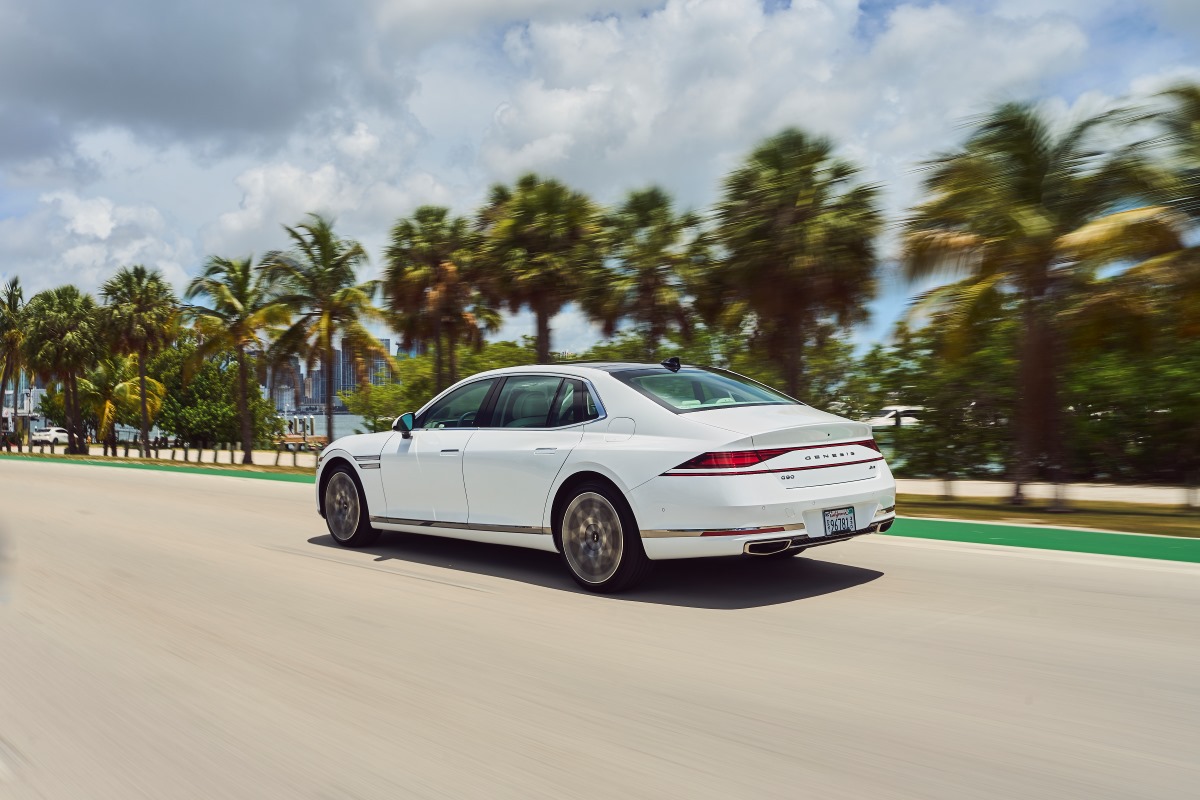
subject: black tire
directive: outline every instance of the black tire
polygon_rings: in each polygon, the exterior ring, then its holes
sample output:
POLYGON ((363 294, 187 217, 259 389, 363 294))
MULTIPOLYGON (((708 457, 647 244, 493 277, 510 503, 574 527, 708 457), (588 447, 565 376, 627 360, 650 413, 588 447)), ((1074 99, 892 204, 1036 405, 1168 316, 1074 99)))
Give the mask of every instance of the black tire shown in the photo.
POLYGON ((612 593, 631 588, 645 576, 651 566, 642 544, 640 532, 627 502, 618 490, 603 481, 587 481, 578 485, 560 504, 554 519, 555 531, 563 560, 568 572, 579 585, 592 592, 612 593))
POLYGON ((343 547, 358 548, 373 544, 379 539, 379 531, 370 526, 370 516, 365 497, 357 479, 349 467, 340 465, 333 468, 324 488, 324 505, 327 527, 335 542, 343 547))

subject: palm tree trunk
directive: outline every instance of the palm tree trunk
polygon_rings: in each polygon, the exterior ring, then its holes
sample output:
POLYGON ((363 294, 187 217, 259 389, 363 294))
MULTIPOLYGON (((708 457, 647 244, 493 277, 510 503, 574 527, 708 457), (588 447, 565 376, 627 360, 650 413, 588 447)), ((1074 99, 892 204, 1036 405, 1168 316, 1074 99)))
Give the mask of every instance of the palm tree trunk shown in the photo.
POLYGON ((447 335, 448 386, 457 383, 457 362, 456 351, 459 337, 455 328, 451 327, 447 335))
POLYGON ((545 303, 540 302, 535 305, 536 325, 536 348, 537 364, 551 364, 551 340, 550 315, 545 303))
POLYGON ((81 450, 79 443, 79 418, 76 400, 77 386, 74 374, 69 372, 64 383, 64 414, 66 419, 68 434, 68 454, 79 454, 81 450))
POLYGON ((444 379, 443 360, 443 341, 440 318, 434 323, 434 350, 435 372, 435 394, 439 393, 447 386, 444 379))
POLYGON ((242 464, 252 464, 253 436, 251 419, 248 401, 248 385, 247 368, 244 349, 243 345, 237 344, 236 351, 239 373, 238 412, 241 423, 241 434, 243 449, 242 464))
POLYGON ((1046 374, 1046 347, 1041 310, 1041 291, 1030 289, 1026 294, 1022 307, 1023 334, 1021 338, 1020 385, 1018 412, 1018 440, 1017 463, 1014 473, 1014 487, 1010 502, 1014 505, 1022 505, 1027 501, 1022 487, 1034 480, 1035 465, 1039 452, 1046 421, 1044 417, 1045 381, 1054 379, 1046 374))
POLYGON ((150 457, 149 436, 149 424, 147 390, 147 348, 142 347, 138 359, 141 425, 141 457, 146 458, 150 457))
MULTIPOLYGON (((10 366, 6 358, 2 373, 0 373, 0 419, 3 418, 5 407, 5 394, 9 379, 10 370, 10 366)), ((13 413, 12 422, 13 432, 16 433, 17 411, 17 382, 14 380, 13 393, 13 413)), ((5 434, 9 433, 6 427, 5 434)))
POLYGON ((326 373, 325 388, 326 441, 327 445, 333 441, 333 382, 334 378, 332 374, 333 354, 332 338, 326 340, 323 356, 324 363, 322 369, 326 373))
POLYGON ((804 340, 805 332, 801 329, 790 333, 791 341, 784 344, 784 362, 783 366, 785 385, 790 396, 799 400, 803 388, 804 356, 805 344, 804 340))

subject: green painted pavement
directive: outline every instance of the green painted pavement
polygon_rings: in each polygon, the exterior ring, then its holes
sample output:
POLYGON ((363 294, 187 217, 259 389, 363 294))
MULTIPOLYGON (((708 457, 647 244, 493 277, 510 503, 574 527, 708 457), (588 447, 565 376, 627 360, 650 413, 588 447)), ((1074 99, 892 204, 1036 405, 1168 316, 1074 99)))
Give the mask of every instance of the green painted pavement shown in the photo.
POLYGON ((901 518, 883 535, 1043 549, 1200 563, 1200 539, 1171 536, 1147 535, 1064 529, 1035 526, 1024 526, 915 518, 901 518))
POLYGON ((235 468, 229 469, 208 468, 201 466, 187 466, 168 463, 123 462, 113 461, 89 460, 85 458, 63 458, 59 459, 25 455, 2 453, 0 459, 22 460, 31 462, 110 467, 126 469, 154 470, 171 472, 303 483, 312 484, 316 473, 310 474, 260 472, 235 468))

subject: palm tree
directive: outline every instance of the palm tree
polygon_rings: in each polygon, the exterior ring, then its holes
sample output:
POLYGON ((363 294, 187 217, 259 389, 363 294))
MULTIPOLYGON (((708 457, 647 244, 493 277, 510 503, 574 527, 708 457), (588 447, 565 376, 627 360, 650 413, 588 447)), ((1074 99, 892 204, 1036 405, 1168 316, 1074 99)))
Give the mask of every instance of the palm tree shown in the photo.
POLYGON ((514 312, 527 305, 536 317, 536 350, 538 363, 551 362, 551 318, 579 296, 603 267, 602 238, 598 208, 585 194, 573 191, 558 181, 528 174, 519 179, 513 188, 494 185, 487 204, 479 214, 478 227, 482 235, 482 256, 489 273, 483 281, 491 296, 503 299, 514 312))
MULTIPOLYGON (((81 377, 78 382, 80 402, 92 412, 98 421, 97 435, 104 447, 105 456, 111 446, 113 455, 116 455, 115 425, 119 418, 129 418, 138 413, 142 404, 140 371, 137 362, 137 355, 114 355, 100 360, 87 374, 86 378, 81 377)), ((145 381, 148 395, 145 399, 151 415, 158 415, 166 396, 165 387, 157 380, 147 377, 145 381)))
MULTIPOLYGON (((1053 314, 1070 287, 1079 285, 1080 269, 1093 269, 1107 238, 1135 242, 1124 254, 1145 257, 1162 248, 1160 236, 1145 237, 1137 232, 1152 217, 1159 217, 1163 209, 1131 209, 1120 215, 1111 212, 1148 195, 1153 185, 1144 163, 1123 150, 1111 156, 1097 155, 1089 145, 1090 134, 1104 118, 1089 119, 1058 134, 1033 106, 1022 104, 1005 104, 983 118, 960 149, 933 159, 924 185, 929 198, 912 212, 904 227, 904 267, 911 280, 940 274, 964 277, 951 289, 961 317, 969 317, 972 304, 993 302, 996 293, 1016 293, 1022 316, 1018 452, 1013 503, 1023 502, 1022 485, 1032 479, 1036 461, 1047 457, 1056 481, 1060 478, 1061 450, 1057 377, 1060 341, 1053 314)), ((929 296, 931 303, 940 300, 936 291, 929 296)))
POLYGON ((310 367, 319 359, 324 386, 327 441, 333 442, 334 338, 340 335, 343 352, 349 352, 355 360, 358 374, 367 374, 367 357, 391 358, 385 347, 365 327, 365 321, 384 321, 384 313, 372 303, 379 286, 377 281, 358 282, 357 270, 367 262, 367 254, 358 242, 337 237, 332 221, 316 214, 309 214, 307 222, 285 229, 294 246, 289 251, 273 251, 266 254, 261 265, 267 279, 279 287, 275 300, 295 315, 295 319, 276 342, 281 351, 305 356, 310 367))
POLYGON ((83 434, 82 411, 78 387, 79 375, 95 362, 101 326, 94 298, 73 286, 68 285, 39 293, 32 298, 26 308, 25 359, 29 369, 46 380, 58 380, 63 384, 64 408, 68 433, 68 453, 87 453, 83 434))
POLYGON ((608 242, 607 252, 614 266, 604 280, 590 287, 583 305, 590 315, 603 322, 605 336, 611 336, 622 319, 631 320, 641 336, 647 360, 652 360, 663 337, 675 330, 687 338, 691 330, 691 313, 684 279, 704 257, 704 246, 700 234, 700 218, 693 214, 675 215, 670 196, 658 186, 630 193, 622 205, 603 220, 608 242))
POLYGON ((178 302, 170 286, 158 270, 149 270, 141 265, 123 268, 101 286, 101 294, 106 304, 103 313, 103 326, 119 351, 137 356, 139 375, 140 419, 140 436, 142 455, 148 458, 150 453, 149 435, 150 421, 146 370, 150 358, 162 350, 174 337, 178 319, 178 302))
POLYGON ((22 350, 24 335, 24 302, 23 291, 18 278, 14 277, 7 282, 0 291, 0 416, 2 418, 5 392, 11 376, 13 384, 14 431, 16 424, 17 394, 19 390, 21 373, 23 365, 22 350))
POLYGON ((832 318, 843 327, 866 318, 865 303, 873 294, 877 262, 875 240, 883 225, 876 187, 856 182, 857 168, 833 155, 833 143, 790 128, 756 147, 745 163, 726 178, 723 197, 717 208, 718 228, 715 234, 726 255, 718 267, 720 284, 724 286, 723 304, 742 301, 757 320, 756 334, 769 356, 779 364, 788 393, 797 397, 805 391, 805 350, 817 339, 821 324, 832 318))
POLYGON ((484 333, 499 329, 499 317, 472 284, 468 258, 472 237, 468 221, 461 217, 450 217, 448 209, 423 205, 410 218, 398 220, 392 229, 390 243, 386 252, 387 265, 382 289, 394 316, 393 327, 403 336, 403 346, 407 349, 417 345, 433 347, 435 368, 435 388, 438 392, 457 381, 456 349, 461 344, 482 345, 484 333), (444 369, 443 351, 449 366, 444 369))
POLYGON ((203 358, 217 352, 235 351, 239 371, 238 410, 240 421, 244 464, 251 464, 254 441, 253 423, 249 401, 249 379, 247 352, 253 350, 264 352, 267 348, 264 332, 281 330, 290 320, 289 310, 274 298, 270 278, 266 272, 254 269, 252 257, 232 260, 211 255, 206 261, 203 272, 189 284, 184 296, 187 301, 203 296, 207 305, 187 305, 183 313, 193 324, 200 341, 196 356, 203 358))

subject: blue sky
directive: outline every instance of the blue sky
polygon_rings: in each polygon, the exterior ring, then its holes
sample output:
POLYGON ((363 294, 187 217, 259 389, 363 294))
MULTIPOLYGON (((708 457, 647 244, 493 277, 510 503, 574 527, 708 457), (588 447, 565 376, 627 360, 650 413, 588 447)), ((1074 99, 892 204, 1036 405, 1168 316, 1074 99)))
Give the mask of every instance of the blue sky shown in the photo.
MULTIPOLYGON (((704 210, 715 198, 721 177, 759 140, 791 124, 833 137, 869 180, 883 184, 888 213, 898 219, 920 194, 916 164, 962 137, 962 121, 1005 99, 1034 99, 1065 120, 1200 74, 1200 4, 1192 0, 974 0, 963 2, 692 0, 356 0, 338 5, 312 0, 245 0, 239 3, 52 0, 32 4, 0 0, 0 276, 19 275, 31 292, 70 281, 92 290, 121 264, 155 265, 180 287, 210 253, 237 257, 283 245, 281 227, 312 209, 337 216, 339 229, 378 256, 391 222, 424 203, 439 203, 469 214, 492 184, 531 170, 559 177, 609 203, 650 182, 663 185, 685 206, 704 210)), ((872 321, 854 333, 862 346, 885 339, 912 290, 885 269, 872 321)), ((576 313, 554 320, 556 348, 583 350, 598 334, 576 313)), ((513 318, 501 335, 512 337, 532 330, 525 314, 513 318)), ((895 254, 894 232, 881 242, 884 253, 895 254)))

